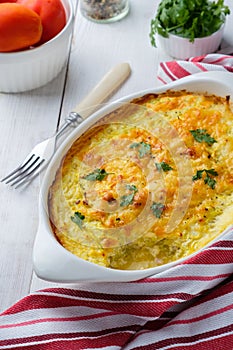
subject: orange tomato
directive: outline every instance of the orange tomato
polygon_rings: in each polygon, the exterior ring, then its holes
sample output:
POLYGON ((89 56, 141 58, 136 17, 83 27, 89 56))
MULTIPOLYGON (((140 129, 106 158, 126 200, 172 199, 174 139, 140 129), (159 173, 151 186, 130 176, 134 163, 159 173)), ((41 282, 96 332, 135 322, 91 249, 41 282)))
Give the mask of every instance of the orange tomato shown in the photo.
POLYGON ((42 32, 42 24, 39 15, 30 9, 20 4, 12 3, 0 3, 0 52, 8 52, 15 51, 27 48, 39 42, 41 38, 42 32))
POLYGON ((55 36, 62 30, 66 23, 66 15, 64 7, 60 0, 18 0, 17 2, 35 11, 40 17, 42 22, 43 30, 42 36, 39 44, 42 44, 53 38, 55 36))

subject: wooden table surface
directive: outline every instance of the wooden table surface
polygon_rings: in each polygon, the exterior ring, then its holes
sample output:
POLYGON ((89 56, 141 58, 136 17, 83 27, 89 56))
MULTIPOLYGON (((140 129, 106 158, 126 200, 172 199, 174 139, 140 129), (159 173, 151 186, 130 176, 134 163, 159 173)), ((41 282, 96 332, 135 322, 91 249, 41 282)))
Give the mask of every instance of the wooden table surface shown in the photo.
MULTIPOLYGON (((159 2, 158 0, 130 0, 130 13, 121 21, 109 24, 99 24, 89 21, 82 16, 75 1, 75 6, 77 7, 70 59, 68 66, 64 68, 57 78, 42 88, 27 92, 14 94, 8 94, 0 93, 0 178, 2 178, 18 164, 29 152, 35 144, 52 135, 72 109, 98 82, 107 71, 120 62, 128 62, 132 70, 131 76, 121 88, 109 100, 113 101, 125 95, 145 89, 154 87, 159 84, 156 76, 159 61, 170 58, 158 49, 152 47, 149 40, 150 24, 159 2)), ((41 177, 37 177, 26 189, 16 190, 0 182, 0 312, 10 306, 18 300, 32 291, 56 285, 41 280, 33 273, 32 258, 32 251, 38 223, 38 200, 41 177)), ((228 16, 224 34, 223 47, 233 45, 233 7, 230 0, 225 1, 232 9, 232 14, 228 16)))

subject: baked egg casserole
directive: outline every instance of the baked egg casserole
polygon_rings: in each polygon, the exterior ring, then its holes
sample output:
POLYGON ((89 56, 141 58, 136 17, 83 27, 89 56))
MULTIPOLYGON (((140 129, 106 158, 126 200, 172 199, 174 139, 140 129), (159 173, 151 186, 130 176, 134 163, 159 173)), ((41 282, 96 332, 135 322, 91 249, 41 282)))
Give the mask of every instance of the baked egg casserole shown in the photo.
POLYGON ((149 94, 122 105, 107 115, 81 135, 73 144, 63 159, 49 192, 48 204, 51 226, 57 239, 63 247, 75 255, 90 262, 115 269, 132 270, 145 269, 165 264, 185 257, 201 249, 218 236, 233 223, 232 213, 233 209, 233 116, 229 97, 222 97, 185 91, 169 91, 159 94, 149 94))

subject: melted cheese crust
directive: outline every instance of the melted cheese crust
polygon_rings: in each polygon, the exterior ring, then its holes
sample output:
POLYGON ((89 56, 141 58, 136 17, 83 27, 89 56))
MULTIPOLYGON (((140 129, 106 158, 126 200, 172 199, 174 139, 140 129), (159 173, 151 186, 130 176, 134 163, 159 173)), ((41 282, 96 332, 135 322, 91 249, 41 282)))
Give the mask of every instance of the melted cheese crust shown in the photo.
POLYGON ((233 116, 228 97, 224 98, 182 91, 176 92, 169 91, 158 95, 152 94, 141 97, 117 109, 91 128, 75 141, 62 162, 49 193, 49 208, 51 224, 55 235, 60 243, 68 250, 79 257, 98 264, 117 269, 144 269, 167 263, 189 255, 202 248, 232 224, 233 196, 233 116), (191 131, 205 137, 201 141, 196 139, 191 131), (102 171, 102 178, 97 176, 102 171))

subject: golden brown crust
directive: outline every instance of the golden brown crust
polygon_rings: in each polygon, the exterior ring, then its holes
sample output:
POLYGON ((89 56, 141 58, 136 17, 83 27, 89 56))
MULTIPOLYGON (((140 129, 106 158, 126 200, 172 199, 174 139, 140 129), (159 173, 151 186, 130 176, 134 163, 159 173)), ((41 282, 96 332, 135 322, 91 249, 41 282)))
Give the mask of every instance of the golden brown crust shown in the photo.
POLYGON ((160 94, 149 94, 133 100, 131 104, 124 104, 96 124, 75 141, 65 157, 50 190, 49 201, 49 209, 52 228, 60 243, 74 254, 93 262, 114 268, 129 269, 146 268, 166 263, 188 255, 207 244, 233 222, 230 216, 225 214, 233 207, 233 160, 229 155, 233 150, 233 117, 229 99, 213 95, 192 93, 184 91, 170 91, 160 94))

